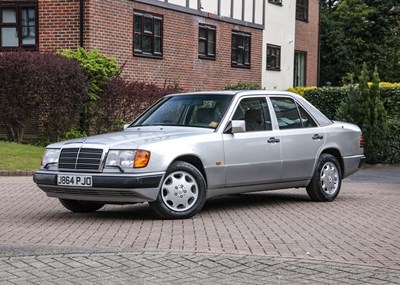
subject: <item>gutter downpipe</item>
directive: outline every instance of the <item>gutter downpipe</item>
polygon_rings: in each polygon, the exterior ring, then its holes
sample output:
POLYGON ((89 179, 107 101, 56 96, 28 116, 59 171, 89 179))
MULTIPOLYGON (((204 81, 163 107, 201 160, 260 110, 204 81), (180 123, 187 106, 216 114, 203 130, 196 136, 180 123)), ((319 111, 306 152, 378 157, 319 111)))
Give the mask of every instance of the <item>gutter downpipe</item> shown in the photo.
POLYGON ((318 22, 318 46, 317 65, 317 86, 320 87, 320 70, 321 52, 321 8, 321 2, 323 1, 318 1, 319 9, 318 8, 319 13, 318 22))
POLYGON ((84 47, 84 0, 80 0, 80 5, 79 10, 80 20, 79 18, 80 24, 80 31, 79 29, 80 34, 79 43, 80 47, 84 47))

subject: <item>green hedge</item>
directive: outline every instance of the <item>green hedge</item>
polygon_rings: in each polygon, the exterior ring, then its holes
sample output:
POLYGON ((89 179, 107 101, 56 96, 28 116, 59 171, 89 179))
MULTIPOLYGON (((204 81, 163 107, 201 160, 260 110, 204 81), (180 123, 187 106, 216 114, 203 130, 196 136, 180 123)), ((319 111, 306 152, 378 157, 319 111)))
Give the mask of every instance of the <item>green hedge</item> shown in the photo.
MULTIPOLYGON (((343 86, 345 87, 324 87, 305 91, 304 96, 307 100, 324 113, 328 118, 332 119, 336 119, 336 113, 342 101, 346 100, 348 92, 347 92, 349 87, 343 86)), ((400 87, 380 87, 380 95, 383 102, 386 110, 389 116, 395 115, 393 116, 400 118, 400 87)))
POLYGON ((399 115, 396 119, 396 117, 392 117, 388 119, 389 138, 388 139, 389 143, 389 147, 387 151, 386 163, 400 163, 400 120, 399 115))
POLYGON ((316 89, 305 91, 304 97, 312 104, 325 114, 328 118, 332 119, 336 119, 336 113, 342 101, 346 100, 346 92, 345 87, 323 87, 316 89))
POLYGON ((257 90, 261 89, 261 85, 259 83, 255 82, 243 82, 239 81, 238 83, 234 84, 229 84, 224 87, 224 90, 257 90))
POLYGON ((389 116, 393 116, 392 115, 396 116, 400 118, 400 87, 382 87, 384 88, 380 88, 381 94, 381 98, 384 104, 384 106, 389 116))
MULTIPOLYGON (((389 131, 388 148, 384 160, 379 162, 390 163, 400 163, 400 87, 380 87, 380 95, 389 118, 387 122, 389 131)), ((325 114, 329 119, 337 119, 337 111, 341 103, 347 99, 348 89, 349 87, 343 86, 345 87, 324 87, 305 91, 304 97, 311 103, 325 114)))

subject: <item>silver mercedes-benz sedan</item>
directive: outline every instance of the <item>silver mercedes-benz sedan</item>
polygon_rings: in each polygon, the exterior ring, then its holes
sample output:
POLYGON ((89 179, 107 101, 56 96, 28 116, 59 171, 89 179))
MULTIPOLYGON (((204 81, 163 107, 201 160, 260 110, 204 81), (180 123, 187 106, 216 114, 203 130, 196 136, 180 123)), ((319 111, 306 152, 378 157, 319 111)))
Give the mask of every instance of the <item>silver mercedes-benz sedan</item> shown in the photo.
POLYGON ((312 201, 333 201, 339 193, 342 179, 354 173, 363 166, 365 159, 363 153, 364 141, 359 127, 348 123, 331 121, 302 97, 292 93, 277 91, 218 91, 169 95, 161 99, 122 131, 55 143, 47 146, 42 161, 41 169, 34 173, 34 181, 50 197, 57 197, 64 207, 74 212, 93 212, 108 204, 122 204, 146 202, 163 218, 188 218, 198 213, 208 198, 220 195, 289 188, 305 187, 312 201))

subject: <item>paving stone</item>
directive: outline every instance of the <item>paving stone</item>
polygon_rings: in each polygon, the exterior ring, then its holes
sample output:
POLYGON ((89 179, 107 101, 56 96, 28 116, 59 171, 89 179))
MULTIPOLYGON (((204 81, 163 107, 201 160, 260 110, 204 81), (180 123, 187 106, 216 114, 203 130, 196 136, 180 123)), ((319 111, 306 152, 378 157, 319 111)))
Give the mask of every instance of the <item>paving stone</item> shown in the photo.
POLYGON ((400 184, 393 180, 386 184, 345 180, 337 200, 331 203, 314 203, 309 200, 304 189, 294 189, 215 198, 207 202, 202 212, 191 219, 167 221, 158 219, 146 204, 119 206, 108 205, 98 212, 89 214, 73 214, 64 209, 56 199, 47 198, 43 192, 35 186, 31 177, 0 177, 0 196, 2 200, 0 231, 0 284, 126 284, 134 280, 136 284, 166 284, 164 282, 179 284, 244 284, 261 284, 301 284, 310 282, 316 284, 400 284, 400 207, 400 184))

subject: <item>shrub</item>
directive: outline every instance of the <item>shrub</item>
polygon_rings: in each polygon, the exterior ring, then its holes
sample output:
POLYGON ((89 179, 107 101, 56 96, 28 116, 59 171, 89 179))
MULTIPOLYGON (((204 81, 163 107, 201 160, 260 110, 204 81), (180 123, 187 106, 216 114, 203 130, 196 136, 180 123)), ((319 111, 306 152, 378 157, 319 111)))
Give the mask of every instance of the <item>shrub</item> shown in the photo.
POLYGON ((390 117, 387 122, 388 122, 388 127, 389 131, 388 138, 388 145, 387 154, 385 162, 388 163, 400 163, 400 120, 399 116, 397 117, 390 117))
POLYGON ((400 82, 395 83, 385 82, 380 82, 379 85, 379 87, 393 87, 391 88, 395 87, 400 88, 400 82))
POLYGON ((75 123, 79 117, 79 106, 83 103, 86 86, 86 77, 78 64, 60 56, 48 53, 26 52, 9 52, 0 54, 0 96, 1 100, 0 109, 0 120, 7 132, 7 138, 12 141, 21 142, 28 123, 33 122, 35 129, 39 129, 41 124, 43 128, 44 137, 52 140, 57 140, 59 136, 67 130, 71 124, 75 123))
POLYGON ((253 82, 242 82, 240 81, 236 84, 229 84, 224 87, 224 90, 257 90, 261 89, 261 85, 259 83, 253 82))
POLYGON ((336 119, 336 114, 337 110, 342 102, 347 99, 346 95, 348 92, 347 87, 323 87, 315 89, 306 91, 304 97, 312 104, 325 114, 328 118, 332 119, 336 119))
POLYGON ((392 114, 398 116, 400 120, 400 87, 383 87, 385 88, 380 88, 381 96, 381 98, 384 104, 385 109, 386 109, 388 114, 390 115, 392 114))
POLYGON ((124 123, 130 122, 161 97, 168 94, 180 92, 179 86, 165 83, 163 88, 161 88, 156 85, 137 81, 131 82, 119 77, 111 78, 108 84, 104 89, 104 92, 99 100, 95 102, 93 108, 94 114, 91 121, 91 126, 96 133, 101 133, 120 130, 124 123))
POLYGON ((87 93, 91 101, 92 100, 97 100, 103 89, 107 84, 109 78, 119 75, 120 71, 115 59, 112 57, 108 57, 100 53, 96 48, 91 51, 86 51, 83 47, 78 47, 76 51, 74 51, 67 49, 59 51, 59 54, 69 59, 77 61, 85 71, 87 74, 89 82, 88 86, 89 86, 87 93))
POLYGON ((109 79, 120 74, 120 70, 114 58, 112 57, 108 57, 98 52, 96 48, 91 51, 88 51, 81 47, 78 47, 76 51, 74 51, 67 49, 59 51, 59 54, 69 59, 77 61, 85 71, 88 77, 87 102, 82 106, 80 123, 78 131, 89 134, 90 132, 90 122, 93 115, 93 103, 91 102, 98 100, 103 93, 103 89, 107 86, 109 79))
POLYGON ((348 100, 342 102, 337 114, 338 114, 339 119, 356 124, 360 127, 365 138, 365 153, 367 158, 367 162, 372 163, 384 162, 386 157, 388 129, 387 122, 387 115, 383 103, 380 98, 378 73, 376 67, 373 76, 372 86, 368 86, 368 71, 365 63, 364 65, 359 80, 358 90, 355 86, 351 86, 350 91, 348 94, 348 100))
POLYGON ((308 87, 297 87, 289 88, 287 91, 295 93, 304 97, 305 93, 306 92, 308 91, 317 89, 317 87, 315 86, 312 86, 308 87))

